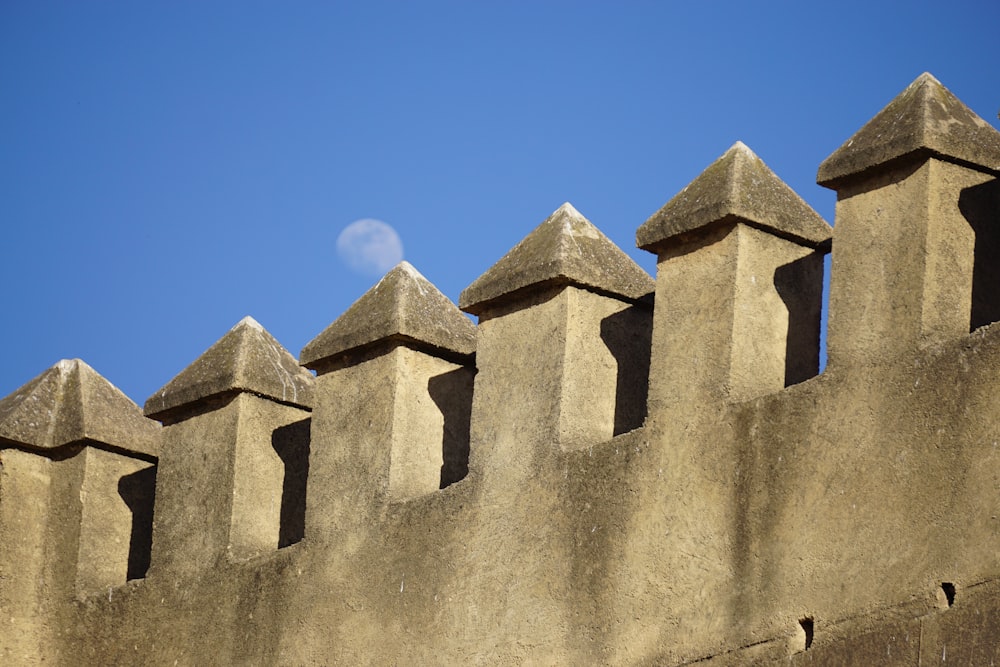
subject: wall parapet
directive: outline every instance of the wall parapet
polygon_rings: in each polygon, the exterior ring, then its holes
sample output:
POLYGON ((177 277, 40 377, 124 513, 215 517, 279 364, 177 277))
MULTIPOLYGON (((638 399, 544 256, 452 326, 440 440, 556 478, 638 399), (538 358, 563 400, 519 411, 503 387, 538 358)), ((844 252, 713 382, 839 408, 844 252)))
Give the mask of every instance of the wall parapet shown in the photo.
POLYGON ((658 256, 655 280, 567 202, 464 290, 457 306, 407 262, 396 267, 303 348, 297 360, 252 318, 244 319, 146 402, 145 413, 82 361, 62 361, 0 402, 0 660, 6 664, 395 664, 883 664, 914 665, 941 651, 969 664, 1000 658, 996 624, 1000 575, 1000 392, 994 383, 1000 349, 1000 134, 924 73, 819 167, 818 182, 837 191, 836 225, 831 227, 740 141, 638 227, 636 244, 658 256), (818 372, 824 255, 833 249, 827 369, 818 372))

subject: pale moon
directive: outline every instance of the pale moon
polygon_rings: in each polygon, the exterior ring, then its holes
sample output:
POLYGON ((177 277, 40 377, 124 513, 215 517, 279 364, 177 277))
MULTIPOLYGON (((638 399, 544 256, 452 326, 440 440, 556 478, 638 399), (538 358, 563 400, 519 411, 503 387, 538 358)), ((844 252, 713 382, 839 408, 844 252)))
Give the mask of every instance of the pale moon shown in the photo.
POLYGON ((341 231, 337 239, 336 246, 339 257, 354 271, 365 275, 380 276, 384 274, 403 260, 403 247, 401 239, 392 226, 377 219, 363 219, 353 222, 341 231))

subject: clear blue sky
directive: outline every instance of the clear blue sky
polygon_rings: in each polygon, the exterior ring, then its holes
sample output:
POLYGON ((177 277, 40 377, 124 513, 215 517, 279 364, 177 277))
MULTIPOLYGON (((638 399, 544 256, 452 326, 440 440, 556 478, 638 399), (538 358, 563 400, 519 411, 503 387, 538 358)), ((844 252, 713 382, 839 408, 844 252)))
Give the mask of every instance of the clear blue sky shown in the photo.
POLYGON ((924 70, 932 73, 975 111, 995 125, 1000 101, 1000 1, 875 2, 293 2, 5 2, 0 3, 0 215, 3 232, 0 396, 5 396, 62 358, 81 357, 140 404, 244 316, 251 314, 295 354, 376 281, 351 271, 336 255, 336 236, 353 220, 374 217, 396 227, 408 260, 452 299, 560 204, 568 200, 651 273, 654 257, 634 249, 634 229, 732 144, 741 139, 831 223, 835 196, 814 184, 817 165, 924 70))

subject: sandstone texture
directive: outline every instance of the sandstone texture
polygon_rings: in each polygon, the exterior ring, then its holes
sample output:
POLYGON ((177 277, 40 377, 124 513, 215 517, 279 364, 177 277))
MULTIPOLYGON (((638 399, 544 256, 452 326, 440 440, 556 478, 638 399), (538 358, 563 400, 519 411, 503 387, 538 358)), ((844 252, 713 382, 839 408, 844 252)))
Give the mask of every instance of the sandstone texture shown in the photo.
POLYGON ((657 256, 657 276, 651 278, 571 205, 565 203, 466 289, 455 305, 407 263, 396 267, 294 357, 255 321, 245 318, 139 408, 82 361, 62 361, 0 402, 0 664, 7 665, 989 665, 1000 661, 1000 198, 1000 134, 925 73, 821 165, 818 180, 837 191, 836 225, 828 225, 740 142, 639 227, 637 243, 657 256), (824 256, 833 249, 826 368, 819 372, 824 256))

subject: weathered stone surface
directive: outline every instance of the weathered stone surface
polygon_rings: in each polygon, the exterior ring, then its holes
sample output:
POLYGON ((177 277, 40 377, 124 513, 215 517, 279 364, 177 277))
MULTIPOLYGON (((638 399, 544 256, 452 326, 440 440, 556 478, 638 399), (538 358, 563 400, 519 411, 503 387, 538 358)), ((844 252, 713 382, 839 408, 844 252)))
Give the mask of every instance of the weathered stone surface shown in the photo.
POLYGON ((159 420, 170 412, 207 398, 233 392, 248 392, 307 409, 311 405, 313 376, 301 367, 292 355, 286 350, 258 323, 252 317, 246 317, 235 326, 190 365, 147 400, 144 409, 147 416, 159 420))
POLYGON ((972 328, 997 319, 998 309, 995 276, 998 246, 990 240, 1000 228, 1000 183, 989 174, 930 156, 926 160, 880 171, 871 169, 850 195, 837 197, 837 240, 833 251, 829 306, 828 351, 830 364, 835 366, 847 360, 891 363, 894 358, 918 345, 965 338, 972 328))
POLYGON ((304 480, 296 479, 308 465, 310 412, 300 407, 280 403, 243 390, 226 402, 163 426, 163 454, 159 462, 151 569, 180 579, 209 569, 222 558, 241 559, 272 552, 294 540, 283 539, 298 523, 297 538, 301 540, 301 516, 304 512, 304 480))
POLYGON ((893 161, 922 155, 976 166, 986 171, 1000 173, 1000 133, 961 102, 931 74, 924 73, 821 164, 818 171, 817 183, 838 190, 843 183, 893 161))
POLYGON ((480 322, 479 370, 473 404, 473 465, 495 481, 515 475, 533 474, 532 450, 551 450, 554 444, 565 450, 585 448, 641 426, 645 416, 652 311, 644 304, 633 304, 571 285, 538 294, 529 308, 514 308, 480 322))
POLYGON ((53 470, 58 465, 51 458, 16 449, 0 449, 0 610, 0 663, 14 665, 41 664, 58 651, 54 636, 57 631, 52 625, 41 622, 47 599, 52 595, 54 562, 61 561, 60 554, 52 554, 47 526, 53 513, 53 470))
POLYGON ((109 587, 122 585, 129 579, 143 578, 148 566, 155 474, 155 467, 152 463, 89 447, 76 457, 81 473, 79 479, 79 539, 76 562, 75 591, 82 595, 106 591, 109 587))
POLYGON ((637 231, 637 246, 655 253, 681 235, 727 221, 745 223, 806 246, 815 248, 828 244, 832 235, 831 226, 782 181, 743 142, 737 142, 700 175, 647 220, 637 231))
POLYGON ((144 519, 152 515, 152 484, 148 484, 149 504, 139 509, 130 484, 135 473, 154 470, 160 451, 161 425, 144 417, 139 407, 85 363, 76 359, 61 361, 0 402, 0 663, 6 664, 46 664, 56 660, 58 628, 46 620, 54 600, 65 601, 126 583, 126 579, 138 577, 148 532, 143 529, 144 519))
POLYGON ((654 289, 653 279, 571 205, 566 202, 503 257, 461 293, 459 305, 466 312, 479 314, 487 308, 512 299, 516 292, 540 284, 572 284, 635 301, 650 295, 654 289))
POLYGON ((159 447, 159 424, 144 417, 137 405, 82 360, 63 360, 0 401, 0 443, 4 439, 20 444, 41 449, 54 449, 67 444, 88 440, 95 441, 120 449, 155 457, 159 447))
POLYGON ((680 245, 669 247, 659 255, 656 302, 669 305, 654 310, 654 338, 651 356, 650 418, 676 421, 675 410, 690 403, 702 404, 706 396, 725 397, 729 400, 747 400, 808 379, 818 373, 823 253, 749 226, 738 225, 718 228, 695 249, 680 245))
POLYGON ((475 369, 470 365, 477 346, 477 330, 468 317, 409 264, 403 261, 302 350, 302 362, 318 371, 312 436, 315 447, 310 463, 310 517, 314 540, 339 539, 345 522, 363 521, 370 508, 384 502, 408 500, 431 494, 465 476, 468 466, 469 414, 475 369))
POLYGON ((920 643, 921 665, 943 664, 948 665, 1000 665, 1000 582, 993 581, 957 590, 953 606, 921 619, 921 636, 920 643))
POLYGON ((915 347, 963 338, 971 330, 1000 318, 1000 298, 997 294, 1000 211, 1000 180, 996 179, 1000 161, 1000 134, 967 108, 929 74, 922 75, 821 165, 819 183, 837 190, 837 230, 830 283, 828 357, 831 368, 847 361, 888 363, 915 347))
MULTIPOLYGON (((578 283, 560 273, 483 304, 474 369, 399 343, 367 350, 316 378, 314 412, 243 390, 228 390, 162 427, 149 576, 120 586, 125 540, 137 541, 138 510, 121 483, 135 474, 104 447, 45 451, 4 438, 0 454, 0 664, 505 665, 987 665, 1000 662, 1000 385, 1000 309, 995 309, 998 183, 995 174, 929 154, 869 172, 839 191, 833 281, 840 295, 831 308, 831 363, 818 377, 798 353, 813 343, 822 250, 732 217, 660 247, 652 334, 649 303, 578 283), (459 482, 464 454, 471 467, 459 482), (647 419, 639 409, 648 389, 647 419)), ((4 411, 0 425, 25 406, 4 411)))
POLYGON ((467 361, 475 353, 476 329, 470 320, 457 309, 453 303, 411 265, 404 261, 389 272, 370 290, 354 303, 348 310, 305 346, 300 355, 300 363, 309 368, 328 363, 345 353, 361 349, 383 341, 404 341, 440 350, 445 356, 467 361))
POLYGON ((396 346, 388 351, 320 375, 317 379, 317 401, 313 417, 307 523, 311 525, 311 539, 339 541, 346 524, 366 520, 367 514, 385 502, 405 500, 430 494, 462 477, 467 470, 469 443, 468 425, 474 369, 404 346, 396 346))
POLYGON ((784 660, 775 660, 769 664, 791 665, 797 667, 809 665, 820 667, 839 665, 849 666, 858 665, 878 665, 882 667, 917 667, 922 664, 936 664, 931 662, 921 663, 920 659, 922 652, 920 619, 897 620, 891 619, 872 623, 858 623, 845 635, 829 641, 820 635, 809 650, 800 650, 784 660))

